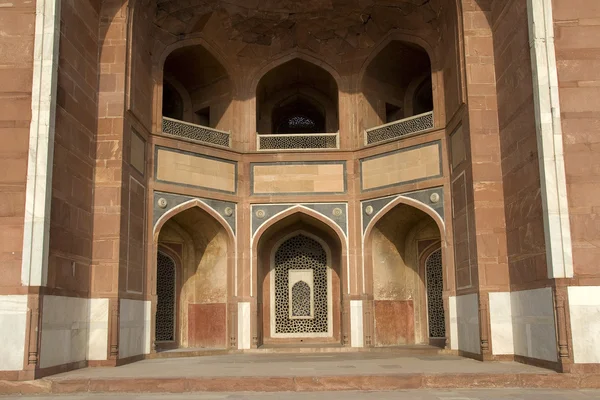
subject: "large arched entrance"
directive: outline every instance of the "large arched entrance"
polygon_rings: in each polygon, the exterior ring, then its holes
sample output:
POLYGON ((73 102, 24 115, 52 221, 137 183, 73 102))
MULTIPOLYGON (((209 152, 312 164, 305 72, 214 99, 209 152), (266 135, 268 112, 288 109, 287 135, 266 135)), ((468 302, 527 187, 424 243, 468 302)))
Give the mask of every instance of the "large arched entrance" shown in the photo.
POLYGON ((156 268, 154 273, 156 296, 153 336, 155 347, 158 351, 174 348, 193 348, 221 349, 229 347, 228 341, 230 325, 229 309, 231 256, 231 237, 225 226, 205 210, 195 206, 183 209, 160 224, 157 236, 156 268))
POLYGON ((274 346, 278 345, 327 344, 342 344, 342 326, 341 243, 335 232, 323 222, 302 213, 296 213, 274 224, 260 237, 258 245, 258 273, 257 320, 258 345, 274 346))
POLYGON ((373 308, 372 345, 380 347, 413 344, 428 344, 444 347, 446 343, 446 328, 447 314, 444 302, 444 275, 442 237, 439 222, 429 214, 408 204, 398 203, 384 209, 374 220, 365 237, 366 277, 373 300, 373 308))

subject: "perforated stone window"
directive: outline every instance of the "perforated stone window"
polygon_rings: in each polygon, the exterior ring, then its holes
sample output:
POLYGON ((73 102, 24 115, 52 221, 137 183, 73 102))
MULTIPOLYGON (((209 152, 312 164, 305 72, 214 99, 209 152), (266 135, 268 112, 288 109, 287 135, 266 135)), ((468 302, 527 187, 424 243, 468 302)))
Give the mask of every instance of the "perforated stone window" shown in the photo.
POLYGON ((427 302, 428 310, 429 332, 430 338, 445 338, 446 336, 443 300, 443 280, 442 257, 441 249, 435 251, 426 259, 427 302))
POLYGON ((175 297, 176 271, 175 262, 170 257, 159 251, 157 257, 157 302, 155 331, 155 340, 158 342, 167 342, 175 340, 175 297))
POLYGON ((291 295, 292 299, 291 304, 291 317, 312 317, 311 306, 311 301, 312 293, 310 286, 306 283, 301 281, 296 283, 291 290, 291 295))
POLYGON ((330 336, 332 331, 331 314, 331 271, 328 265, 328 256, 326 251, 318 241, 299 233, 283 242, 276 251, 273 258, 274 267, 271 273, 271 336, 276 337, 323 337, 330 336))

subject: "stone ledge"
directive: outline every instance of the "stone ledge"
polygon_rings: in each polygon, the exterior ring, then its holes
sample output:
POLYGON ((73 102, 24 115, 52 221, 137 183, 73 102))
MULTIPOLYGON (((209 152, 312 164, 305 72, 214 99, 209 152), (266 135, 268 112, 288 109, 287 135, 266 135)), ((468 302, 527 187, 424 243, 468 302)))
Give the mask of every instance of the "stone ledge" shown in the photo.
POLYGON ((0 381, 0 394, 53 394, 76 393, 176 393, 199 392, 284 392, 351 391, 385 391, 413 389, 459 389, 482 388, 571 389, 600 389, 600 374, 592 374, 582 375, 550 373, 546 374, 403 374, 381 375, 328 376, 284 377, 226 377, 168 378, 159 379, 139 378, 87 379, 63 379, 59 380, 45 379, 34 382, 16 382, 0 381))

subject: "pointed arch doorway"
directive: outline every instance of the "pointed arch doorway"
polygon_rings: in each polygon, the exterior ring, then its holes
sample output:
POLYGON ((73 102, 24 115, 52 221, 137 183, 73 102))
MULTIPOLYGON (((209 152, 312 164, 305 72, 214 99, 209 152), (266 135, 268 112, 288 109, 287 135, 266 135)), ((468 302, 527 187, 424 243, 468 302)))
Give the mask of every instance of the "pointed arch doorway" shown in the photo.
POLYGON ((328 229, 309 216, 294 215, 273 226, 261 237, 258 249, 258 280, 259 284, 257 336, 259 345, 275 346, 280 345, 333 345, 342 343, 342 304, 340 270, 341 248, 337 236, 332 236, 328 229))

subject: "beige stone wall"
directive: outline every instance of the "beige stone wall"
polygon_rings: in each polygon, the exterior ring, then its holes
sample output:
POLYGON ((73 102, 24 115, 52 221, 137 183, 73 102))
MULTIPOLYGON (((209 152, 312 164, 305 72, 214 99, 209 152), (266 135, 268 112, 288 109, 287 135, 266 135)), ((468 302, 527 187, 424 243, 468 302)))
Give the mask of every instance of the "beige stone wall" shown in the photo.
POLYGON ((162 181, 179 184, 199 187, 234 193, 236 192, 236 164, 198 155, 179 152, 172 150, 159 148, 157 152, 156 167, 156 179, 162 181))
POLYGON ((345 191, 346 187, 345 165, 341 163, 329 164, 306 164, 299 163, 287 165, 252 165, 253 177, 253 194, 260 194, 312 193, 341 193, 345 191))
POLYGON ((409 148, 396 152, 364 160, 363 159, 361 164, 362 182, 362 190, 369 190, 441 176, 442 172, 441 168, 440 151, 439 143, 434 143, 413 148, 409 148))

